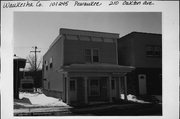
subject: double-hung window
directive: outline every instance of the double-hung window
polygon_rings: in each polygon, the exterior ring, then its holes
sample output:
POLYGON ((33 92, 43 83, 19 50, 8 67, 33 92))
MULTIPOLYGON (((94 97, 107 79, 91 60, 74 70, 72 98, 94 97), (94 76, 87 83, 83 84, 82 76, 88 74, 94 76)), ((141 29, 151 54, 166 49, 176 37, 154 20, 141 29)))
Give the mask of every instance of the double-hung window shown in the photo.
POLYGON ((92 58, 91 57, 91 49, 85 49, 85 61, 89 63, 90 63, 92 58))
POLYGON ((92 58, 93 62, 99 62, 99 50, 97 49, 92 49, 93 54, 92 58))
POLYGON ((161 57, 162 53, 162 49, 161 46, 155 45, 147 45, 146 48, 146 56, 151 57, 161 57))
POLYGON ((99 49, 85 49, 85 61, 89 63, 95 63, 99 62, 99 49))

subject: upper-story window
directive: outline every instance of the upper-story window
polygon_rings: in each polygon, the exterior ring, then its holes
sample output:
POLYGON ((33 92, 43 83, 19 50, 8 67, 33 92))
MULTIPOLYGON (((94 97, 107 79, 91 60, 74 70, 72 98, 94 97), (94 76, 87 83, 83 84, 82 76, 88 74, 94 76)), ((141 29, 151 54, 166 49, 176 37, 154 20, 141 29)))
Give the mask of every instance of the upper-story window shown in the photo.
POLYGON ((54 67, 53 66, 53 58, 51 56, 50 61, 50 68, 54 67))
POLYGON ((146 48, 146 56, 151 57, 161 57, 161 53, 162 55, 161 51, 162 53, 161 46, 155 45, 147 45, 146 48))
POLYGON ((48 65, 47 61, 43 62, 46 64, 44 65, 46 70, 48 70, 48 65))
POLYGON ((92 56, 93 59, 92 59, 94 63, 95 62, 99 62, 99 50, 97 49, 92 49, 93 54, 93 58, 92 56))
POLYGON ((91 62, 91 58, 92 60, 91 55, 91 49, 85 49, 85 61, 87 62, 91 62))
POLYGON ((85 61, 89 63, 94 63, 99 62, 99 50, 97 49, 85 49, 85 61))

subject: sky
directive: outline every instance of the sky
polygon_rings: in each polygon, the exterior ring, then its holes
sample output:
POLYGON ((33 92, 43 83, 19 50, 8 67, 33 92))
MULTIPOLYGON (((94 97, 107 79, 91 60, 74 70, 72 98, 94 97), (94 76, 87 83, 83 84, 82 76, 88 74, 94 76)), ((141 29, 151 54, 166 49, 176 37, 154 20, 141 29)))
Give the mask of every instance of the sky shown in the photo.
POLYGON ((65 28, 83 30, 87 30, 105 32, 116 33, 120 34, 120 38, 121 37, 130 33, 134 31, 141 32, 155 33, 162 34, 162 22, 161 13, 157 12, 15 12, 14 15, 14 54, 20 57, 25 58, 32 53, 29 52, 35 49, 32 48, 36 45, 41 52, 36 54, 40 60, 48 49, 50 45, 55 39, 58 36, 60 28, 65 28))

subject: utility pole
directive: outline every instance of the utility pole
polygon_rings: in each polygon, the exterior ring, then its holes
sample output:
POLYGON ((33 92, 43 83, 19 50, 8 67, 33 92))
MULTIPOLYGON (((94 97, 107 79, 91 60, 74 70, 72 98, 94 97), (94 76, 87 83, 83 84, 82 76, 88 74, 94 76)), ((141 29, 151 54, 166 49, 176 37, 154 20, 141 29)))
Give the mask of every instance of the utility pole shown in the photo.
POLYGON ((42 51, 37 51, 37 46, 33 47, 34 49, 34 51, 30 51, 30 52, 34 52, 35 54, 35 73, 37 70, 37 63, 36 65, 37 61, 37 57, 36 54, 37 52, 41 52, 42 51))

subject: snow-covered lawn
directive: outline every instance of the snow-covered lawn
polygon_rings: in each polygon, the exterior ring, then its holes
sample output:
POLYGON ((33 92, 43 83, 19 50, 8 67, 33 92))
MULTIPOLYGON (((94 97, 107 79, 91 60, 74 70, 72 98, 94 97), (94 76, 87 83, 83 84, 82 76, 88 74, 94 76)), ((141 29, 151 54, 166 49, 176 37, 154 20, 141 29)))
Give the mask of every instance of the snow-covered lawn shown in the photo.
POLYGON ((69 106, 61 100, 56 98, 46 96, 46 95, 42 93, 43 94, 35 93, 30 93, 24 92, 20 92, 19 97, 21 100, 25 100, 23 99, 28 100, 29 100, 29 103, 25 103, 28 101, 25 101, 23 104, 23 101, 19 102, 16 102, 15 100, 15 104, 27 107, 34 107, 43 106, 41 107, 46 106, 64 106, 62 107, 69 106))
MULTIPOLYGON (((145 102, 147 101, 136 99, 138 98, 134 95, 129 94, 128 96, 127 94, 127 98, 129 101, 141 103, 151 103, 149 102, 145 102)), ((121 99, 125 99, 124 94, 121 94, 121 99)))

